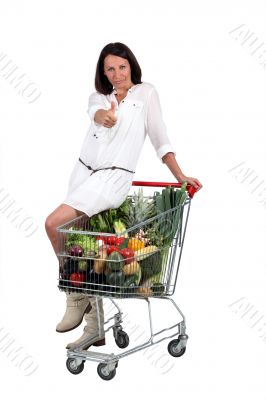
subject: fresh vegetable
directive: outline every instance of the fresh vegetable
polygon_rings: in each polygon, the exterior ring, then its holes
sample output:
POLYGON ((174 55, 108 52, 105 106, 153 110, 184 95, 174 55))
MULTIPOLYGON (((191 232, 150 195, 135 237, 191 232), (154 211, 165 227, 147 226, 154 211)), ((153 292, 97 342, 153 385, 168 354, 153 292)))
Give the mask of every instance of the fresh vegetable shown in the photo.
MULTIPOLYGON (((117 234, 119 234, 123 233, 126 229, 126 225, 119 219, 117 220, 115 220, 113 224, 114 229, 117 234)), ((125 233, 124 237, 128 237, 128 235, 129 234, 125 233)))
POLYGON ((145 297, 149 297, 153 295, 153 293, 150 287, 140 287, 137 289, 137 293, 145 297))
POLYGON ((135 234, 135 238, 136 238, 142 241, 142 243, 143 241, 145 246, 149 244, 150 240, 147 236, 146 238, 146 233, 142 230, 144 229, 139 229, 139 231, 135 234))
POLYGON ((98 232, 113 233, 114 231, 113 226, 113 222, 115 218, 116 220, 116 210, 110 209, 108 209, 92 216, 90 219, 90 223, 93 230, 93 231, 98 232))
POLYGON ((110 245, 115 245, 116 243, 116 236, 107 236, 106 241, 107 244, 110 245))
POLYGON ((90 224, 81 226, 76 225, 70 228, 71 233, 66 234, 66 246, 67 252, 72 258, 67 259, 63 265, 60 259, 60 281, 64 283, 64 280, 75 286, 84 290, 84 275, 88 286, 88 291, 95 287, 96 292, 109 291, 109 284, 116 287, 112 289, 117 295, 127 293, 128 289, 135 293, 139 285, 138 294, 146 296, 159 296, 165 293, 166 286, 161 282, 165 282, 169 247, 180 226, 182 207, 186 199, 186 181, 179 190, 169 186, 160 192, 155 192, 153 197, 145 198, 141 189, 132 196, 127 198, 117 209, 110 209, 90 217, 90 224), (86 234, 86 228, 90 231, 103 232, 95 235, 86 234), (98 284, 97 279, 105 280, 107 286, 103 287, 103 283, 98 284), (137 224, 141 225, 136 229, 128 229, 137 224), (120 290, 119 286, 124 286, 125 291, 120 290), (144 223, 149 218, 148 224, 144 223))
POLYGON ((130 238, 128 241, 128 248, 132 249, 133 251, 137 251, 144 248, 145 245, 144 242, 139 239, 135 238, 130 238))
POLYGON ((135 295, 136 291, 137 293, 138 283, 138 275, 129 275, 131 276, 127 276, 124 283, 124 291, 123 291, 125 296, 128 295, 135 295))
POLYGON ((117 246, 113 245, 109 245, 107 249, 107 255, 109 256, 113 251, 120 252, 120 250, 117 246))
POLYGON ((69 253, 71 256, 82 257, 84 252, 83 248, 79 245, 75 245, 73 246, 69 249, 69 253))
POLYGON ((112 273, 106 276, 106 281, 109 285, 116 286, 123 286, 125 280, 125 276, 123 272, 121 271, 113 271, 112 273))
POLYGON ((122 236, 120 237, 116 237, 115 245, 117 246, 121 246, 125 239, 126 238, 122 236))
POLYGON ((133 250, 129 248, 124 248, 119 251, 120 253, 124 258, 126 264, 130 263, 134 260, 135 254, 133 250))
POLYGON ((133 274, 135 275, 126 276, 126 278, 124 282, 124 287, 128 287, 132 285, 133 283, 135 287, 136 286, 138 285, 137 280, 138 282, 138 276, 137 274, 133 274))
POLYGON ((163 279, 162 274, 163 276, 163 271, 161 271, 153 275, 148 277, 144 275, 144 273, 142 274, 142 278, 141 285, 146 286, 151 286, 156 283, 161 283, 161 282, 163 279))
POLYGON ((127 198, 118 208, 114 209, 110 209, 106 210, 94 215, 90 219, 90 224, 94 231, 100 232, 111 233, 121 233, 122 229, 125 230, 123 225, 120 224, 125 224, 125 217, 127 216, 129 207, 130 207, 131 200, 127 198), (118 220, 118 225, 117 223, 118 220))
POLYGON ((78 269, 80 272, 84 272, 87 271, 88 265, 87 260, 78 260, 78 269))
POLYGON ((127 226, 126 221, 129 210, 132 204, 132 199, 126 198, 122 204, 118 208, 114 209, 110 209, 106 210, 94 215, 90 218, 90 222, 91 230, 98 232, 112 233, 116 233, 114 226, 115 221, 119 221, 119 220, 127 226))
MULTIPOLYGON (((84 253, 84 255, 86 255, 91 251, 95 251, 97 254, 98 248, 98 244, 93 236, 85 235, 75 233, 71 233, 67 235, 67 239, 66 246, 68 248, 68 252, 70 255, 70 250, 72 246, 79 246, 83 249, 84 253)), ((72 226, 72 231, 75 232, 75 231, 72 226)))
POLYGON ((125 236, 121 237, 117 237, 116 240, 117 238, 116 242, 116 246, 119 247, 120 250, 126 248, 128 248, 128 242, 129 238, 128 237, 124 237, 125 236))
POLYGON ((95 273, 99 274, 103 273, 106 261, 108 255, 107 254, 107 249, 104 247, 103 247, 99 249, 99 253, 98 258, 94 260, 94 264, 93 268, 95 273))
POLYGON ((124 284, 125 289, 124 290, 124 294, 127 295, 125 294, 131 295, 136 293, 139 283, 140 285, 141 277, 141 268, 139 268, 137 272, 133 275, 128 275, 124 277, 126 278, 124 284))
POLYGON ((136 284, 139 285, 141 280, 142 274, 141 268, 139 268, 139 269, 135 275, 136 277, 136 284))
POLYGON ((134 261, 128 264, 125 264, 123 268, 123 273, 126 275, 130 275, 137 274, 140 268, 140 264, 136 261, 134 261))
POLYGON ((155 219, 152 224, 149 224, 149 226, 146 230, 145 232, 145 236, 147 239, 148 246, 149 245, 154 245, 158 247, 159 248, 163 247, 164 243, 164 237, 162 233, 160 231, 160 225, 163 223, 163 219, 155 219))
POLYGON ((92 258, 97 256, 97 252, 92 250, 90 251, 88 251, 87 255, 88 257, 92 257, 92 258))
POLYGON ((113 251, 107 258, 107 267, 111 269, 113 271, 121 271, 123 267, 125 264, 124 258, 119 252, 113 251))
POLYGON ((156 274, 161 272, 162 268, 162 256, 160 251, 158 249, 158 251, 154 253, 148 257, 140 261, 140 265, 142 270, 143 279, 149 278, 150 277, 156 274))
POLYGON ((96 239, 96 241, 102 240, 105 244, 106 243, 107 237, 108 236, 99 235, 101 236, 97 236, 96 239))
POLYGON ((97 294, 97 291, 105 291, 106 287, 107 286, 103 286, 106 284, 106 279, 104 274, 98 274, 91 270, 86 276, 86 283, 84 284, 84 288, 90 292, 91 289, 92 293, 93 294, 97 294))
POLYGON ((64 279, 69 279, 70 275, 74 272, 78 272, 78 260, 76 259, 68 258, 64 263, 62 269, 61 267, 61 272, 63 276, 64 274, 64 278, 62 277, 64 279))
POLYGON ((104 243, 110 245, 121 246, 121 245, 125 239, 126 238, 122 236, 120 237, 114 235, 110 235, 105 237, 103 236, 102 236, 104 243))
POLYGON ((156 246, 152 245, 145 247, 142 249, 135 251, 135 259, 138 261, 144 260, 146 258, 150 256, 154 253, 158 251, 158 248, 156 246))
POLYGON ((168 211, 168 210, 173 208, 183 203, 187 196, 186 191, 187 182, 183 182, 181 189, 174 189, 174 188, 170 186, 162 190, 162 192, 154 192, 154 197, 157 210, 157 211, 162 212, 168 211))
POLYGON ((106 277, 108 275, 112 272, 112 268, 109 266, 106 265, 108 264, 105 264, 104 269, 104 271, 103 271, 106 277))
POLYGON ((162 243, 162 247, 170 246, 174 238, 179 226, 180 218, 183 204, 184 204, 187 197, 186 188, 188 182, 183 182, 181 189, 176 189, 176 190, 172 187, 168 187, 162 190, 162 193, 158 192, 154 192, 154 199, 156 207, 157 214, 168 212, 167 216, 164 216, 164 219, 155 223, 155 229, 162 243))
POLYGON ((75 272, 70 275, 70 280, 73 285, 77 287, 81 287, 85 281, 85 274, 80 272, 75 272))
POLYGON ((164 293, 165 287, 162 283, 154 283, 151 287, 151 289, 154 295, 162 295, 164 293))

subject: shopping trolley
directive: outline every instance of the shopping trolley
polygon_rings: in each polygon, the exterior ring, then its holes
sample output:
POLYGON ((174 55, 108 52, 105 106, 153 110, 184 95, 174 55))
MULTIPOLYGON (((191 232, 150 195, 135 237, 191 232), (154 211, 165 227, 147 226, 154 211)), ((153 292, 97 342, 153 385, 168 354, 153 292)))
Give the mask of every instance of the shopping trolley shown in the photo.
POLYGON ((176 285, 191 203, 196 190, 192 185, 174 183, 133 181, 131 186, 140 186, 138 194, 128 195, 126 201, 128 226, 123 225, 122 230, 107 229, 103 232, 98 231, 92 223, 92 219, 85 214, 78 217, 57 228, 59 243, 58 257, 59 261, 59 268, 58 287, 61 291, 82 293, 95 298, 99 318, 98 300, 102 298, 109 299, 112 305, 117 312, 104 322, 104 333, 113 330, 114 341, 119 348, 124 349, 129 345, 129 336, 123 329, 122 312, 115 299, 138 299, 147 303, 148 309, 150 333, 150 337, 146 342, 117 354, 108 354, 84 350, 93 337, 88 338, 75 347, 67 350, 67 368, 73 375, 83 372, 85 361, 93 361, 99 363, 97 369, 98 375, 105 380, 111 380, 115 375, 119 360, 129 355, 167 339, 172 339, 168 344, 168 353, 174 357, 180 357, 185 353, 187 340, 185 316, 171 297, 174 293, 176 285), (160 300, 168 300, 182 320, 155 333, 153 328, 150 298, 156 298, 160 300), (157 190, 150 196, 142 194, 148 187, 163 188, 161 192, 157 190), (142 221, 143 215, 149 217, 142 221))

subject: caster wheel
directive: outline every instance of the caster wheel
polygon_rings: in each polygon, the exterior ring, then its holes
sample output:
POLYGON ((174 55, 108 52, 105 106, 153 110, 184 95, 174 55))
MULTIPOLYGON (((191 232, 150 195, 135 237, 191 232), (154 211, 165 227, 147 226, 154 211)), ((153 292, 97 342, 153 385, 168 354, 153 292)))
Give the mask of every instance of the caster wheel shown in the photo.
POLYGON ((75 375, 78 374, 82 372, 84 368, 84 365, 85 361, 81 361, 83 362, 79 365, 77 367, 76 364, 75 359, 71 358, 68 358, 66 362, 66 364, 68 371, 75 375))
POLYGON ((125 332, 121 330, 117 332, 117 338, 115 340, 116 343, 119 348, 126 348, 129 344, 129 338, 126 332, 125 332))
POLYGON ((98 375, 104 380, 110 380, 114 378, 116 374, 116 367, 114 370, 110 371, 107 370, 107 364, 101 363, 100 363, 97 368, 98 375))
POLYGON ((182 348, 181 350, 177 350, 177 347, 180 341, 179 339, 175 339, 171 341, 170 341, 168 345, 168 351, 170 355, 174 357, 178 357, 182 356, 185 352, 186 351, 186 347, 182 348))

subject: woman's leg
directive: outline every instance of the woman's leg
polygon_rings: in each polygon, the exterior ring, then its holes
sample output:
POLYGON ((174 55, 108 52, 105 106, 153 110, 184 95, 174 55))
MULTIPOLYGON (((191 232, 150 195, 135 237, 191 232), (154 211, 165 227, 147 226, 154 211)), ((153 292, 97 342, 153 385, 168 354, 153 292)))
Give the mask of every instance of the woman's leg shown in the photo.
MULTIPOLYGON (((56 329, 57 332, 67 332, 75 328, 80 325, 83 319, 84 314, 89 312, 91 308, 90 301, 88 297, 81 293, 70 293, 66 292, 66 308, 65 313, 61 321, 57 324, 56 329)), ((48 236, 50 240, 55 253, 57 255, 59 249, 58 242, 58 232, 55 228, 71 220, 84 213, 75 209, 70 206, 65 204, 62 204, 54 210, 46 219, 45 224, 45 228, 48 236)))
POLYGON ((87 350, 91 345, 96 346, 100 346, 105 345, 104 317, 103 301, 101 297, 92 297, 90 299, 91 309, 89 313, 85 313, 84 318, 86 322, 86 326, 84 328, 82 336, 74 342, 69 343, 66 347, 68 349, 72 349, 76 347, 81 346, 83 350, 87 350))
POLYGON ((53 248, 56 255, 57 255, 59 249, 58 248, 58 233, 56 229, 59 226, 79 216, 80 215, 84 214, 84 213, 66 204, 62 204, 56 208, 46 219, 45 224, 45 228, 48 236, 53 248))

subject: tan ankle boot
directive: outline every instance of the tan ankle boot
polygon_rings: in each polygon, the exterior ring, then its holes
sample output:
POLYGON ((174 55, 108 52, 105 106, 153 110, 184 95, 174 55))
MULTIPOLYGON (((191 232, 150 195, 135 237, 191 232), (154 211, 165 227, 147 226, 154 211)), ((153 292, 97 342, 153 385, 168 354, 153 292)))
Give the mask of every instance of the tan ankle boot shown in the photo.
POLYGON ((80 293, 70 293, 66 292, 66 298, 67 296, 66 305, 66 310, 62 320, 56 327, 56 331, 61 333, 70 331, 70 330, 74 329, 80 325, 83 319, 84 314, 90 312, 91 308, 90 301, 89 297, 84 295, 80 293))
POLYGON ((90 299, 91 307, 92 307, 90 312, 84 315, 84 319, 86 320, 87 324, 84 328, 84 332, 80 338, 74 342, 70 343, 65 347, 68 349, 72 349, 76 347, 81 346, 85 351, 92 345, 96 346, 100 346, 105 345, 104 319, 103 302, 101 298, 92 297, 90 299), (98 308, 97 305, 97 300, 98 302, 98 308))

